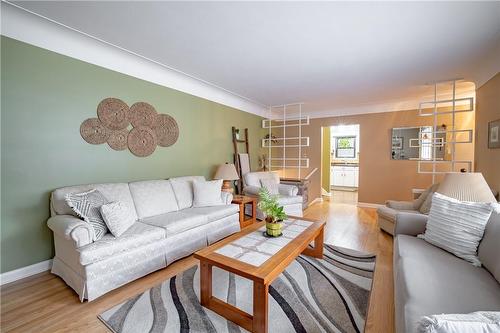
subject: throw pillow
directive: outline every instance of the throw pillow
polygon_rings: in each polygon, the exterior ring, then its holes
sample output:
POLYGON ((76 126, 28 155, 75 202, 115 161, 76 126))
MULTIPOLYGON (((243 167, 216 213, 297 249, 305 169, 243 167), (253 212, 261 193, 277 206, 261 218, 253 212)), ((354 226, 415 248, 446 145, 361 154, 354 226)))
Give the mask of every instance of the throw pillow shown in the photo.
POLYGON ((421 204, 419 208, 420 213, 425 214, 429 214, 432 202, 433 195, 439 187, 439 183, 435 184, 433 184, 430 188, 426 190, 427 193, 425 199, 421 204))
POLYGON ((108 230, 100 212, 100 207, 109 202, 97 189, 92 189, 92 190, 80 193, 68 193, 65 198, 67 203, 79 217, 91 225, 94 231, 94 241, 102 238, 106 234, 108 230))
POLYGON ((477 248, 483 236, 485 228, 493 209, 491 203, 469 202, 463 202, 446 196, 439 193, 434 193, 425 232, 423 238, 428 242, 472 263, 474 266, 482 266, 477 256, 477 248))
POLYGON ((481 312, 476 312, 468 314, 446 314, 426 316, 421 319, 418 326, 418 333, 457 333, 480 332, 500 332, 500 312, 495 312, 483 311, 481 312))
POLYGON ((215 180, 211 181, 193 181, 193 207, 200 207, 215 206, 224 204, 223 200, 222 202, 221 189, 223 180, 215 180))
POLYGON ((277 183, 272 179, 260 179, 261 187, 262 187, 266 188, 271 195, 278 195, 279 193, 279 184, 277 183))
POLYGON ((171 179, 170 181, 180 210, 191 207, 193 203, 193 189, 192 180, 181 180, 171 179))
POLYGON ((101 206, 100 209, 101 214, 107 226, 110 231, 115 237, 119 237, 135 223, 135 220, 127 206, 123 202, 117 201, 119 202, 112 202, 101 206))

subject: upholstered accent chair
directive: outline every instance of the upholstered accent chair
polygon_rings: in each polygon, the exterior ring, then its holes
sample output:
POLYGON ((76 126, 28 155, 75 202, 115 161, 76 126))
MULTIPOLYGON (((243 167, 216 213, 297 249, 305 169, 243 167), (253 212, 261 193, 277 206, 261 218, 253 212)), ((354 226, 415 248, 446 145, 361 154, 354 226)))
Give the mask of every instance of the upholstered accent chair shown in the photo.
POLYGON ((416 199, 412 201, 401 201, 387 200, 385 206, 377 208, 377 221, 379 228, 394 236, 395 226, 399 220, 403 220, 416 223, 426 223, 432 200, 432 196, 440 184, 434 184, 426 190, 416 199))
MULTIPOLYGON (((258 194, 262 186, 261 180, 266 181, 271 181, 278 185, 278 200, 281 205, 283 205, 285 213, 288 215, 299 216, 303 216, 302 203, 302 196, 298 195, 298 188, 293 185, 280 184, 280 179, 277 172, 249 172, 243 175, 243 194, 249 196, 258 197, 258 194)), ((265 218, 264 214, 257 208, 257 218, 261 220, 265 218)))

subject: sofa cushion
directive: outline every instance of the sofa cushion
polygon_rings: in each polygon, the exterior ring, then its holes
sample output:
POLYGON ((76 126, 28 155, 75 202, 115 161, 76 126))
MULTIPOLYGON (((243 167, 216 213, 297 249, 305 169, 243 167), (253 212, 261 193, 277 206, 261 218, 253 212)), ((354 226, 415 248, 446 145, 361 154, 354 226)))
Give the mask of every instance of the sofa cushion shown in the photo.
POLYGON ((396 218, 396 215, 401 212, 413 213, 420 214, 419 211, 415 210, 398 210, 385 206, 380 206, 377 210, 377 214, 381 216, 390 221, 391 221, 395 222, 396 218))
POLYGON ((154 226, 162 228, 166 231, 167 238, 173 235, 204 225, 208 222, 208 217, 205 215, 200 215, 188 212, 185 210, 181 210, 183 211, 172 212, 164 214, 151 217, 141 220, 143 223, 154 226))
POLYGON ((179 210, 177 203, 170 181, 164 180, 150 180, 148 181, 142 181, 129 183, 130 189, 136 208, 139 219, 142 219, 179 210))
POLYGON ((279 184, 280 182, 279 174, 276 172, 249 172, 243 176, 244 184, 246 186, 252 186, 261 187, 260 179, 269 179, 274 180, 275 183, 279 184))
POLYGON ((109 233, 99 240, 79 248, 77 250, 79 254, 79 260, 82 265, 91 264, 123 252, 138 248, 142 246, 148 245, 156 241, 159 241, 165 238, 165 230, 139 222, 136 222, 119 237, 115 237, 109 233))
POLYGON ((191 208, 184 210, 184 212, 191 213, 198 215, 203 215, 208 217, 208 222, 216 221, 228 216, 239 213, 239 205, 235 204, 231 204, 229 205, 225 205, 206 207, 201 207, 191 208))
POLYGON ((431 207, 432 203, 433 195, 439 187, 439 183, 435 183, 437 184, 433 184, 430 188, 426 190, 427 194, 425 198, 419 206, 419 209, 420 213, 425 214, 429 214, 431 207))
POLYGON ((415 332, 417 324, 422 316, 445 313, 468 313, 481 310, 500 311, 500 288, 497 282, 485 268, 476 267, 465 261, 418 238, 405 235, 398 235, 394 244, 394 259, 396 298, 396 309, 402 313, 396 313, 396 318, 406 325, 403 331, 410 333, 415 332))
POLYGON ((426 241, 470 262, 476 266, 481 266, 481 263, 477 256, 477 250, 480 242, 484 234, 484 231, 492 212, 492 208, 490 203, 478 202, 463 202, 453 198, 448 197, 439 193, 434 193, 432 204, 425 232, 423 237, 426 241))
POLYGON ((116 237, 120 236, 129 228, 136 222, 132 217, 127 207, 121 202, 111 202, 111 203, 100 206, 100 211, 103 218, 110 232, 116 237))
POLYGON ((261 184, 261 188, 266 188, 270 195, 278 195, 279 193, 279 185, 281 184, 276 183, 274 179, 261 179, 260 182, 261 184))
POLYGON ((109 183, 105 184, 94 184, 70 186, 56 189, 52 192, 51 203, 51 207, 54 213, 60 215, 70 215, 77 216, 74 212, 68 205, 65 200, 65 196, 70 193, 79 193, 91 190, 92 189, 96 189, 100 192, 110 201, 120 201, 124 203, 130 211, 134 219, 137 220, 137 215, 134 203, 127 183, 109 183))
POLYGON ((179 177, 171 178, 169 180, 171 183, 177 202, 178 206, 180 210, 191 207, 193 203, 193 181, 205 181, 205 178, 202 176, 187 176, 183 177, 179 177))
POLYGON ((490 219, 486 227, 484 236, 479 246, 478 251, 478 256, 483 265, 496 279, 500 284, 500 212, 496 211, 493 211, 490 217, 490 219))
POLYGON ((302 196, 289 196, 279 195, 278 198, 278 202, 280 205, 284 205, 299 204, 297 203, 302 204, 303 200, 302 196))
POLYGON ((214 180, 210 181, 193 181, 193 191, 194 195, 193 200, 193 207, 206 207, 220 205, 226 204, 222 201, 221 190, 223 180, 214 180))

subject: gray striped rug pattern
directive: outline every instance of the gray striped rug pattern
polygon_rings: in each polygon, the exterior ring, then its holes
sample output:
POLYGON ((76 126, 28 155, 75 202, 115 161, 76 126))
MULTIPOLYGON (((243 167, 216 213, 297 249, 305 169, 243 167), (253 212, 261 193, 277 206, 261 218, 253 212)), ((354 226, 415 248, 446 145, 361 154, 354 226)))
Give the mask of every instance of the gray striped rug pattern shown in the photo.
MULTIPOLYGON (((375 256, 325 244, 323 260, 300 255, 272 284, 269 291, 269 332, 363 332, 367 313, 375 263, 375 256)), ((247 331, 199 304, 199 266, 196 265, 159 285, 102 313, 99 318, 110 330, 117 333, 140 332, 180 332, 184 333, 191 332, 235 333, 247 331)), ((214 267, 213 276, 213 295, 251 314, 252 310, 252 281, 219 269, 214 267)))

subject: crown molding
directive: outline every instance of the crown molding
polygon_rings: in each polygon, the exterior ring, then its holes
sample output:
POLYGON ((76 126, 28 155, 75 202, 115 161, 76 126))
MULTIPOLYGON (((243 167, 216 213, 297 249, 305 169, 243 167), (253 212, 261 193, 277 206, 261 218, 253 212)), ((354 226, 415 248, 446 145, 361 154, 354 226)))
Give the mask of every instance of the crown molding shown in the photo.
MULTIPOLYGON (((496 43, 492 49, 481 59, 476 67, 474 78, 473 78, 476 84, 476 89, 478 89, 492 78, 497 75, 500 71, 500 43, 496 43)), ((500 39, 500 32, 498 36, 499 41, 500 39)))
MULTIPOLYGON (((376 102, 350 107, 327 110, 307 112, 307 114, 311 119, 318 118, 322 118, 359 115, 377 113, 393 112, 402 111, 418 110, 421 102, 428 101, 432 101, 435 97, 432 95, 426 95, 418 98, 414 98, 401 100, 396 100, 385 102, 376 102)), ((475 97, 475 90, 462 90, 457 93, 457 98, 468 97, 475 97)), ((449 98, 449 93, 447 94, 438 94, 437 100, 449 98)))
POLYGON ((69 27, 50 19, 27 10, 7 1, 1 1, 1 34, 8 37, 73 58, 160 85, 225 105, 237 109, 261 116, 266 116, 267 106, 244 97, 225 89, 135 53, 69 27))

